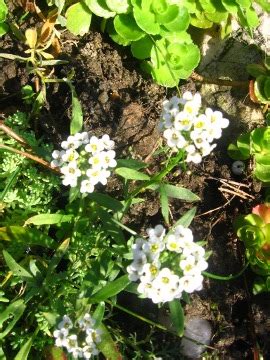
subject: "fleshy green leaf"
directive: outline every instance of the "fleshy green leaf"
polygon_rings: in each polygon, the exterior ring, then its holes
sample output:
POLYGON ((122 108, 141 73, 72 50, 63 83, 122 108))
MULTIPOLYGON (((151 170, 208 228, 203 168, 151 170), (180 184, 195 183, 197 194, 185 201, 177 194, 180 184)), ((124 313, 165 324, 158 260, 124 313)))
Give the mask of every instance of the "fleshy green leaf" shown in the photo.
POLYGON ((114 26, 116 31, 121 37, 130 41, 136 41, 143 37, 145 35, 143 31, 139 28, 134 19, 132 15, 128 14, 119 14, 121 15, 117 15, 114 19, 114 26))
POLYGON ((66 16, 67 20, 66 24, 66 28, 75 35, 79 35, 81 36, 87 33, 89 30, 91 22, 92 14, 90 10, 88 8, 83 1, 74 4, 69 7, 66 12, 66 16))
POLYGON ((171 319, 176 331, 178 336, 183 336, 184 330, 184 312, 181 304, 179 299, 178 299, 170 302, 169 301, 170 317, 171 319))
POLYGON ((0 0, 0 21, 1 23, 4 22, 8 13, 8 9, 6 5, 4 0, 0 0))
POLYGON ((65 222, 69 222, 73 219, 74 215, 57 214, 52 214, 50 213, 46 214, 42 214, 36 215, 26 220, 26 221, 23 226, 31 224, 36 225, 48 225, 57 224, 65 222))
POLYGON ((107 18, 114 17, 116 13, 113 11, 111 11, 107 5, 105 0, 84 0, 84 1, 91 11, 96 15, 103 18, 107 18))
POLYGON ((151 52, 151 50, 153 46, 153 42, 149 36, 146 36, 141 39, 137 41, 131 43, 131 50, 132 54, 134 57, 142 60, 143 59, 150 58, 151 52))
POLYGON ((129 9, 129 1, 127 0, 106 0, 106 3, 109 9, 114 12, 118 14, 125 13, 127 13, 129 9))
POLYGON ((138 26, 145 32, 148 34, 155 35, 159 34, 160 30, 160 27, 158 23, 156 23, 154 14, 148 11, 144 11, 137 6, 134 6, 133 11, 134 17, 138 26))
POLYGON ((91 297, 89 300, 92 303, 98 303, 116 295, 125 289, 126 287, 130 282, 129 278, 128 280, 128 275, 123 275, 123 276, 113 281, 106 284, 103 288, 93 295, 91 297))
POLYGON ((122 167, 118 168, 116 168, 115 173, 119 175, 128 180, 142 180, 140 181, 146 180, 150 180, 150 177, 147 175, 136 170, 128 168, 122 167))

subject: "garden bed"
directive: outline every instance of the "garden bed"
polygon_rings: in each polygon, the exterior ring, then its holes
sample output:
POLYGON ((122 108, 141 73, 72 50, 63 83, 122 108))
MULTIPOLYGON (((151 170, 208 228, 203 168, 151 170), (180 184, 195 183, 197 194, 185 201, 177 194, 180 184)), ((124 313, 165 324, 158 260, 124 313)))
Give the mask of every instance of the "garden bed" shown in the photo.
MULTIPOLYGON (((58 78, 65 77, 72 68, 75 72, 73 83, 83 108, 84 130, 93 135, 100 136, 106 132, 115 142, 117 158, 131 157, 147 162, 150 175, 160 170, 164 159, 153 152, 161 138, 157 128, 163 100, 177 93, 157 85, 150 79, 145 79, 139 70, 137 61, 129 55, 129 51, 112 43, 107 36, 94 31, 80 38, 66 34, 62 40, 63 46, 62 58, 68 60, 68 64, 54 68, 58 78)), ((191 226, 196 241, 205 239, 207 250, 211 251, 208 272, 223 276, 237 274, 245 264, 244 246, 236 237, 232 223, 237 215, 249 213, 249 209, 262 201, 262 195, 248 167, 243 175, 237 176, 231 172, 232 161, 227 154, 227 147, 242 131, 250 128, 243 118, 229 118, 230 123, 216 149, 199 164, 193 164, 186 173, 176 168, 167 177, 171 184, 183 186, 199 196, 196 215, 191 226)), ((252 295, 252 283, 254 275, 249 269, 236 280, 224 281, 205 278, 203 290, 191 295, 191 303, 184 306, 185 315, 187 319, 194 316, 209 320, 213 329, 213 334, 210 347, 206 350, 209 358, 224 359, 257 359, 258 344, 265 359, 270 357, 269 295, 265 293, 256 296, 252 295)), ((69 134, 71 96, 66 84, 50 84, 47 93, 47 102, 38 117, 32 124, 36 134, 42 136, 56 148, 69 134)), ((4 118, 17 110, 28 111, 21 99, 20 88, 32 79, 26 76, 24 65, 5 60, 2 65, 0 105, 4 118)), ((133 205, 124 219, 124 224, 144 236, 147 228, 163 222, 158 198, 151 191, 145 191, 144 195, 146 201, 133 205)), ((164 326, 168 326, 168 317, 164 309, 159 310, 151 304, 150 300, 141 300, 129 293, 119 296, 119 304, 143 316, 164 326)), ((111 324, 115 322, 127 337, 131 333, 137 333, 137 341, 142 340, 149 334, 150 328, 131 316, 117 310, 111 324)), ((157 329, 153 335, 152 341, 156 347, 157 352, 169 347, 168 354, 162 354, 163 359, 180 359, 180 338, 157 329)), ((170 202, 170 219, 171 225, 193 205, 173 198, 170 202)), ((121 201, 123 185, 115 174, 109 181, 106 188, 101 187, 99 191, 106 192, 121 201)), ((180 86, 181 93, 188 90, 194 93, 201 90, 201 85, 190 80, 180 86)), ((6 35, 1 47, 6 52, 17 52, 16 44, 6 35)), ((247 90, 242 90, 236 94, 234 89, 222 86, 240 103, 247 95, 247 90)), ((131 346, 125 358, 133 360, 131 346)), ((149 348, 149 342, 141 346, 146 352, 149 348)), ((206 97, 216 96, 216 92, 206 97)), ((245 105, 255 107, 249 102, 245 105)), ((61 205, 61 197, 57 200, 61 205)))

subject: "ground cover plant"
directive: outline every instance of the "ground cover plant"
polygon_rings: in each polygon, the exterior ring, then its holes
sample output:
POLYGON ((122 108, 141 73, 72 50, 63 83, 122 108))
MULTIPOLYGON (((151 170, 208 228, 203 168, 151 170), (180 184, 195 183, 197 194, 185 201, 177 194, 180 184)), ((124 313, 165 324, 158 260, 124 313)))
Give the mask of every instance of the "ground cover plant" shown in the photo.
MULTIPOLYGON (((204 55, 193 33, 205 28, 213 30, 218 23, 221 38, 229 36, 233 19, 249 34, 259 25, 258 8, 250 1, 176 1, 163 0, 143 1, 86 1, 0 2, 0 32, 3 36, 3 94, 0 98, 1 114, 0 130, 1 182, 0 214, 1 278, 0 351, 2 359, 168 359, 195 358, 268 358, 269 352, 267 310, 262 304, 269 300, 269 197, 268 57, 262 53, 262 64, 250 64, 245 71, 253 76, 250 82, 250 97, 263 112, 266 123, 233 132, 235 120, 217 106, 210 105, 190 78, 199 78, 192 73, 204 55), (152 81, 176 89, 167 90, 152 81)), ((235 81, 214 79, 216 84, 234 86, 235 81)), ((269 11, 269 3, 256 1, 264 11, 269 11)), ((247 96, 249 82, 244 83, 247 96)))

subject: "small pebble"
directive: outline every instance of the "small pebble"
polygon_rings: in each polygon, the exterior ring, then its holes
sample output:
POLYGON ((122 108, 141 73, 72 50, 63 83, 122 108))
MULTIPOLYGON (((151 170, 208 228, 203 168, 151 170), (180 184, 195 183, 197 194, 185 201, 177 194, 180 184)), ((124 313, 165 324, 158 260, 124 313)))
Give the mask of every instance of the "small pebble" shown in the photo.
POLYGON ((240 160, 233 162, 232 167, 231 165, 231 169, 233 173, 233 174, 238 175, 242 175, 245 169, 245 165, 243 161, 238 161, 240 160))
POLYGON ((107 103, 109 98, 107 93, 108 92, 105 91, 101 92, 101 93, 98 98, 99 101, 103 104, 107 103))
POLYGON ((209 345, 212 335, 212 328, 210 324, 207 320, 196 317, 188 319, 185 325, 184 337, 182 338, 181 345, 181 353, 190 359, 199 359, 201 355, 205 349, 205 345, 209 345), (196 342, 197 341, 201 344, 197 344, 196 342), (188 340, 193 339, 194 341, 188 340))

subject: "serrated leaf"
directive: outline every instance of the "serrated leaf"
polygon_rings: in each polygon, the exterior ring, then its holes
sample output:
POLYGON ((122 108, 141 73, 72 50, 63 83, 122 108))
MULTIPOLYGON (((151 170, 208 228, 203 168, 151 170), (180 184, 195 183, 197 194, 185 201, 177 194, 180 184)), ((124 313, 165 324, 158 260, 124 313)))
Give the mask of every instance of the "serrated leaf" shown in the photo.
POLYGON ((181 337, 184 333, 184 312, 181 304, 179 299, 178 299, 170 302, 169 301, 170 317, 172 322, 175 328, 177 335, 181 337))
POLYGON ((36 215, 30 218, 25 221, 24 226, 29 224, 38 225, 48 225, 57 224, 65 222, 70 222, 74 217, 74 215, 57 214, 53 214, 47 213, 49 214, 42 214, 36 215))
POLYGON ((114 19, 114 26, 117 33, 123 38, 130 41, 136 41, 143 37, 145 35, 143 31, 139 28, 136 22, 131 14, 119 14, 121 15, 117 15, 114 19))
POLYGON ((111 11, 107 5, 105 0, 84 0, 84 1, 91 11, 96 15, 103 18, 108 18, 113 17, 117 14, 115 12, 111 11))
POLYGON ((150 177, 147 175, 136 170, 128 168, 122 167, 115 169, 115 173, 123 177, 124 179, 129 180, 142 180, 140 181, 146 180, 150 180, 150 177))
POLYGON ((181 187, 176 186, 169 184, 164 184, 163 187, 165 192, 168 197, 170 197, 187 201, 189 202, 198 201, 201 199, 195 194, 188 189, 181 187))
POLYGON ((104 301, 116 295, 125 289, 126 287, 130 282, 129 278, 128 280, 128 275, 123 275, 123 276, 113 281, 108 283, 100 290, 96 293, 92 295, 89 299, 90 303, 98 303, 102 301, 104 301))
POLYGON ((72 5, 67 9, 66 14, 67 21, 66 23, 66 27, 69 31, 75 35, 79 35, 81 36, 87 33, 88 33, 90 27, 92 15, 92 13, 83 1, 79 1, 79 2, 72 5))

